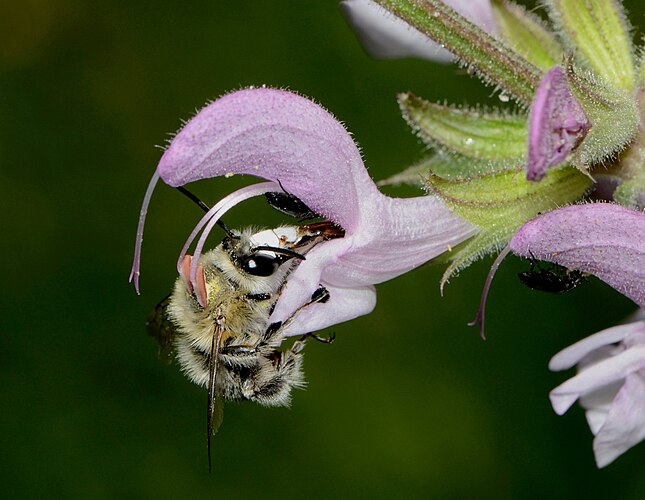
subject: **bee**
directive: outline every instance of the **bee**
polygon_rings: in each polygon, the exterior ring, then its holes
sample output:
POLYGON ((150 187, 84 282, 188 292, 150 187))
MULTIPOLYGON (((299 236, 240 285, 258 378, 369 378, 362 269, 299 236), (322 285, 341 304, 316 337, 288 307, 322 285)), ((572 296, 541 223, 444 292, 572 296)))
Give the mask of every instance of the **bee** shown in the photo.
MULTIPOLYGON (((174 350, 181 369, 191 381, 208 389, 207 429, 209 469, 211 464, 210 439, 221 422, 221 400, 249 400, 268 406, 285 406, 289 404, 291 389, 305 386, 302 369, 305 340, 309 336, 325 342, 330 340, 310 334, 301 337, 289 349, 280 350, 284 330, 291 320, 270 324, 269 317, 290 274, 309 251, 321 242, 344 236, 344 231, 328 220, 299 226, 287 226, 256 232, 252 228, 237 232, 226 229, 227 235, 219 246, 202 255, 199 261, 197 279, 203 286, 193 288, 188 279, 191 257, 187 256, 172 292, 151 314, 147 323, 149 334, 156 338, 164 355, 174 350), (202 307, 197 297, 198 292, 201 296, 202 307)), ((328 300, 330 294, 321 286, 303 307, 328 300)))

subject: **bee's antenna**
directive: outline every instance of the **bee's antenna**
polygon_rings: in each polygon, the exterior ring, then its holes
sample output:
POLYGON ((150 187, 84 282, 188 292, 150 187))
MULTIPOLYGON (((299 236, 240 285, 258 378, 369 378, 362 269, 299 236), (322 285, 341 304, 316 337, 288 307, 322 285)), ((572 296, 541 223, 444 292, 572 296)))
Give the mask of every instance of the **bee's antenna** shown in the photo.
POLYGON ((187 197, 192 201, 198 205, 205 212, 209 212, 210 208, 194 194, 182 186, 179 186, 175 188, 187 197))
MULTIPOLYGON (((198 205, 203 211, 207 213, 210 211, 210 207, 209 207, 194 194, 182 186, 180 186, 175 188, 187 197, 192 201, 198 205)), ((236 238, 240 238, 232 232, 226 225, 223 221, 218 219, 217 224, 224 230, 227 235, 231 238, 238 239, 236 238)))
POLYGON ((270 251, 275 253, 282 254, 288 256, 292 258, 296 258, 302 260, 306 260, 305 256, 294 251, 288 249, 270 246, 258 246, 251 249, 252 253, 259 251, 270 251))

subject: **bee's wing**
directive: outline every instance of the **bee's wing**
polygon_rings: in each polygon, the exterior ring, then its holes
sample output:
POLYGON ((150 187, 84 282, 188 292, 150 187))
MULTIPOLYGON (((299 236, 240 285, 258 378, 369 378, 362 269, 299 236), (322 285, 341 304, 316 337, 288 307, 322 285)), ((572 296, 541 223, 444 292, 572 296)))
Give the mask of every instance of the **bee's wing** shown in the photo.
POLYGON ((211 440, 212 436, 218 429, 221 424, 223 417, 223 408, 222 399, 217 393, 216 381, 217 379, 217 372, 222 335, 224 331, 223 327, 220 322, 215 321, 211 347, 211 354, 209 362, 208 402, 207 405, 207 451, 208 455, 209 473, 212 466, 211 457, 211 440))
POLYGON ((150 313, 147 318, 146 325, 148 335, 154 338, 159 345, 159 356, 162 361, 170 364, 172 360, 174 347, 174 338, 177 331, 175 326, 171 321, 168 315, 168 306, 170 302, 171 295, 169 295, 159 303, 150 313))

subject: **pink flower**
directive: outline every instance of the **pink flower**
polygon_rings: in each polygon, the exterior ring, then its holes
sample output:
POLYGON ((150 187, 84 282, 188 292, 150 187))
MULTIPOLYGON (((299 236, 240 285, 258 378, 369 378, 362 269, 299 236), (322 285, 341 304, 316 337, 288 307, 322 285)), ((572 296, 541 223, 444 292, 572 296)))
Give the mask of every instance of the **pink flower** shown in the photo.
POLYGON ((550 397, 554 410, 562 416, 578 398, 585 411, 588 423, 595 437, 593 447, 598 467, 604 467, 645 438, 645 314, 641 308, 634 322, 601 331, 565 349, 552 358, 549 366, 552 371, 564 370, 578 364, 578 374, 550 392, 550 397))
POLYGON ((159 178, 174 187, 207 178, 236 174, 248 174, 271 181, 252 185, 226 196, 205 215, 190 236, 178 260, 179 272, 189 246, 200 233, 188 279, 200 297, 200 285, 196 277, 198 260, 208 233, 222 215, 239 202, 270 191, 282 192, 282 188, 298 198, 317 214, 338 224, 345 230, 345 237, 318 244, 290 276, 269 321, 286 321, 323 284, 331 294, 328 303, 309 305, 298 313, 286 329, 287 336, 307 333, 369 313, 375 306, 376 297, 373 285, 393 278, 423 264, 473 235, 477 228, 452 213, 441 201, 431 196, 402 199, 382 195, 368 174, 357 147, 344 127, 328 112, 308 99, 287 91, 267 88, 250 88, 226 95, 203 108, 175 137, 161 159, 147 191, 141 213, 132 276, 138 289, 139 259, 144 220, 151 194, 159 178))
MULTIPOLYGON (((562 415, 578 399, 586 410, 588 423, 595 436, 594 450, 598 466, 603 468, 628 449, 645 438, 645 322, 642 308, 640 316, 632 323, 611 328, 595 334, 562 351, 550 361, 551 370, 563 370, 578 364, 579 374, 552 391, 550 396, 555 411, 562 415)), ((571 269, 593 274, 634 301, 641 308, 645 307, 645 213, 605 202, 564 207, 540 216, 524 225, 514 236, 509 244, 510 251, 521 256, 546 260, 571 269)))
POLYGON ((548 261, 572 270, 593 274, 632 300, 641 307, 645 307, 645 214, 622 206, 608 203, 590 203, 590 204, 566 206, 539 216, 523 225, 514 235, 506 248, 496 258, 486 279, 478 312, 471 325, 479 324, 482 338, 485 330, 485 307, 488 293, 494 276, 503 259, 511 252, 524 258, 548 261))

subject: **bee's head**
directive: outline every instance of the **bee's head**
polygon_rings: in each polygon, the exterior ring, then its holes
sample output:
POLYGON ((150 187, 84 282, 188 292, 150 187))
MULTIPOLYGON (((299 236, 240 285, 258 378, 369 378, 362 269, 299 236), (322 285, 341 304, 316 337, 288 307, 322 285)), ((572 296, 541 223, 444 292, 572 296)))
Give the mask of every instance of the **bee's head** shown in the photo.
POLYGON ((278 235, 274 230, 257 232, 253 229, 246 229, 239 234, 231 232, 222 242, 221 249, 228 258, 230 266, 223 262, 213 262, 226 274, 228 278, 254 293, 270 293, 276 291, 295 260, 305 260, 304 255, 296 252, 287 247, 285 236, 278 235))

